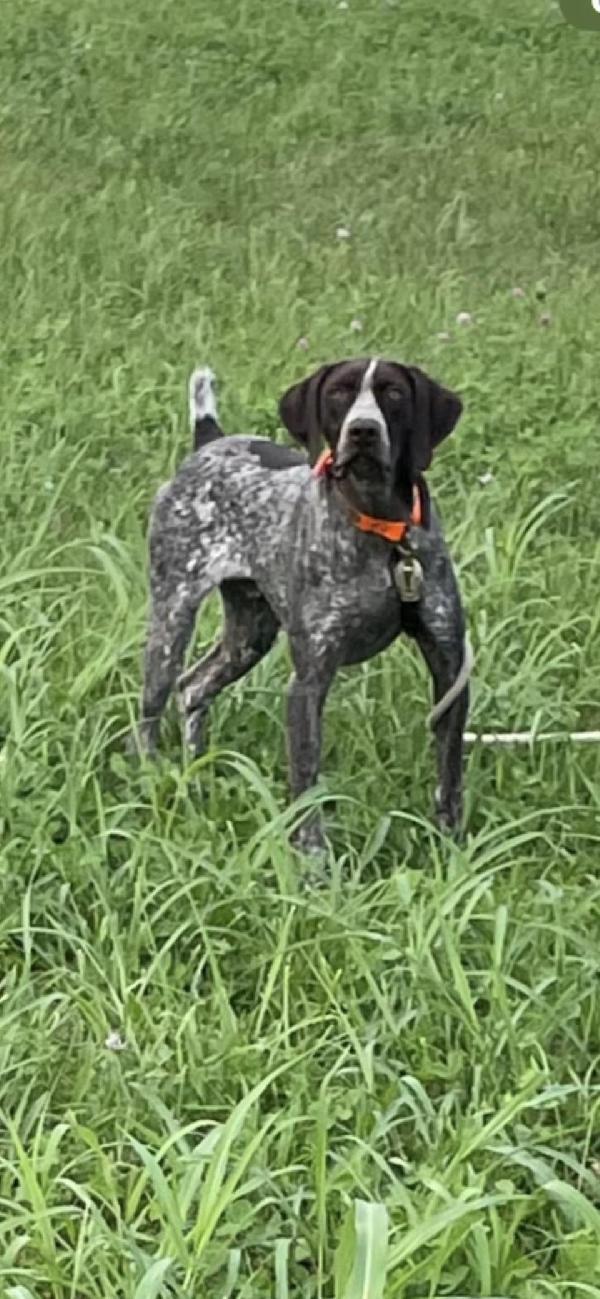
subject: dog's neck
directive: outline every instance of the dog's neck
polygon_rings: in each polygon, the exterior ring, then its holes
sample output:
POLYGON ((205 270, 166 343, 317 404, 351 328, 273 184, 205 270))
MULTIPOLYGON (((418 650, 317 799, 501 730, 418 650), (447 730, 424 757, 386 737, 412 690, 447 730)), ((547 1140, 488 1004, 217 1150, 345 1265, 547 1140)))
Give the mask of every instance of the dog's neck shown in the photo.
POLYGON ((393 484, 387 476, 383 478, 380 471, 368 472, 361 464, 358 474, 351 465, 347 473, 340 477, 335 477, 336 488, 341 497, 356 511, 375 518, 407 521, 411 515, 414 488, 412 483, 393 484))

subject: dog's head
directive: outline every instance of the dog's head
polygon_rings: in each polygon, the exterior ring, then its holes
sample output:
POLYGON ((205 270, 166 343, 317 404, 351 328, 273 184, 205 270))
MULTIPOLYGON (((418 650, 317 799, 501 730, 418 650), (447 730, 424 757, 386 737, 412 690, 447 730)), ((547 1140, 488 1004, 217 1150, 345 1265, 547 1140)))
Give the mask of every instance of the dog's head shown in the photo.
POLYGON ((291 434, 308 448, 311 464, 317 460, 323 437, 333 452, 336 472, 340 477, 350 474, 369 479, 378 477, 397 490, 409 488, 430 465, 434 448, 453 431, 462 411, 462 403, 459 397, 430 378, 420 369, 387 360, 345 360, 323 367, 285 392, 278 405, 282 421, 291 434))

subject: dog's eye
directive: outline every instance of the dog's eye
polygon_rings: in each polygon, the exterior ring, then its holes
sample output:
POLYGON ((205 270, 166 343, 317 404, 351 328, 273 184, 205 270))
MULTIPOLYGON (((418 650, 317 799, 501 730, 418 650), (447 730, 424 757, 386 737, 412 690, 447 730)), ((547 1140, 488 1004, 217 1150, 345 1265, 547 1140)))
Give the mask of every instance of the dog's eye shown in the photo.
POLYGON ((346 389, 334 389, 330 394, 329 392, 327 399, 332 408, 336 410, 342 409, 348 402, 349 395, 346 389))
POLYGON ((386 391, 386 395, 392 403, 397 404, 404 400, 404 393, 399 387, 391 386, 386 391))

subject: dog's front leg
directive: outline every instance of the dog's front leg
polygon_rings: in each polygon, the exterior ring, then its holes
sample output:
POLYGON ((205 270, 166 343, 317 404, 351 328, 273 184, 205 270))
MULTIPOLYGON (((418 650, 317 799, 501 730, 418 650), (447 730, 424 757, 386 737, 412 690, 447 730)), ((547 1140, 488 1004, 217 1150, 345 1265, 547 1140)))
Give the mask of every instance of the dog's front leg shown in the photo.
MULTIPOLYGON (((469 688, 466 683, 457 697, 436 723, 434 728, 436 748, 438 780, 435 798, 437 821, 441 829, 455 834, 460 831, 462 822, 463 752, 463 735, 469 702, 469 688)), ((458 678, 465 661, 466 646, 463 637, 434 639, 424 631, 418 638, 420 647, 432 674, 434 689, 434 700, 436 705, 452 687, 458 678)))
MULTIPOLYGON (((290 684, 287 705, 287 727, 291 795, 296 798, 315 785, 318 779, 321 749, 322 721, 323 706, 334 674, 334 668, 301 667, 295 656, 296 673, 290 684)), ((317 811, 309 813, 294 833, 293 842, 302 852, 318 853, 325 847, 321 815, 317 811)))
MULTIPOLYGON (((405 629, 417 642, 432 675, 434 704, 438 704, 459 679, 463 668, 467 668, 464 616, 457 584, 449 557, 444 548, 438 547, 436 560, 421 603, 411 606, 412 615, 405 629)), ((460 830, 462 821, 463 759, 463 735, 469 703, 468 670, 462 689, 434 725, 438 777, 435 800, 438 823, 441 829, 454 833, 460 830)))

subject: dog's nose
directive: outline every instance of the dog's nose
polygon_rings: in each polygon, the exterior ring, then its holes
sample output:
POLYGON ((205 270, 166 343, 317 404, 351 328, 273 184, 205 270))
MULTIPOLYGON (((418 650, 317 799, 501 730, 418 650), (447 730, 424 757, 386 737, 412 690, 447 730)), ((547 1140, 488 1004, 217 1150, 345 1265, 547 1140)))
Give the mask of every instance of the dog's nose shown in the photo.
POLYGON ((353 439, 358 440, 373 441, 376 437, 381 436, 381 429, 379 423, 374 420, 364 418, 351 423, 348 428, 348 433, 353 439))

